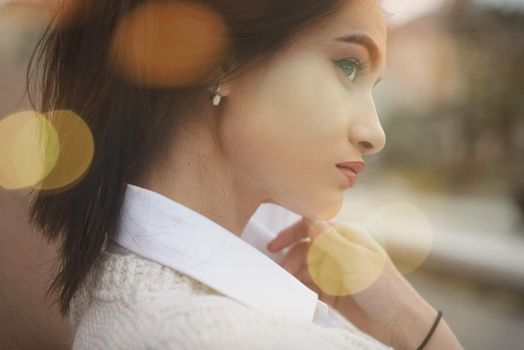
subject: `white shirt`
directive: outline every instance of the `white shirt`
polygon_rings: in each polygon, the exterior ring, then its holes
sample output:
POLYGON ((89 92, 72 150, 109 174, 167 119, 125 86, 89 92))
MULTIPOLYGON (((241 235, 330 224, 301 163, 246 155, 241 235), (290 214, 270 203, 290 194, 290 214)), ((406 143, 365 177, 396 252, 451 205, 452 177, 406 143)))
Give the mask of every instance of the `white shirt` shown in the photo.
POLYGON ((284 208, 273 204, 262 204, 250 220, 240 237, 203 215, 179 203, 156 192, 134 185, 128 184, 121 212, 120 222, 114 241, 123 248, 186 274, 225 295, 252 308, 278 316, 318 323, 324 326, 346 328, 355 331, 356 327, 334 311, 325 303, 319 300, 317 294, 302 283, 278 264, 285 255, 287 249, 277 253, 267 252, 266 244, 277 235, 280 230, 296 221, 301 217, 284 208))

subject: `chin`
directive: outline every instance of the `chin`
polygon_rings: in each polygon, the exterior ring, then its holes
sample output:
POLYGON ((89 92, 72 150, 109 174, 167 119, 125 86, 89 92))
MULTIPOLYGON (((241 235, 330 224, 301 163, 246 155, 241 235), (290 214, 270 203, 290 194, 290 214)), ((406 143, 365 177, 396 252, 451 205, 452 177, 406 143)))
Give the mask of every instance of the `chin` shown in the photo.
POLYGON ((309 218, 327 221, 331 220, 336 217, 342 208, 343 202, 343 197, 342 192, 337 193, 339 194, 334 194, 328 198, 320 199, 315 202, 315 207, 308 211, 308 215, 302 215, 309 218), (320 202, 320 206, 318 205, 320 202))

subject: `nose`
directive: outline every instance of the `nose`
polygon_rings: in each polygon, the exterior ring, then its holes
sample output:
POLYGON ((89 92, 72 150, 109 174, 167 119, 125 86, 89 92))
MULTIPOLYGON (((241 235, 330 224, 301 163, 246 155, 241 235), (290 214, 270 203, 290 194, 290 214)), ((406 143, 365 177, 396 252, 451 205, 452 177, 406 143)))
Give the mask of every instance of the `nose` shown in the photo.
POLYGON ((386 137, 378 116, 373 98, 371 96, 368 100, 357 119, 351 124, 349 137, 352 144, 358 147, 362 155, 371 155, 379 153, 384 147, 386 143, 386 137))

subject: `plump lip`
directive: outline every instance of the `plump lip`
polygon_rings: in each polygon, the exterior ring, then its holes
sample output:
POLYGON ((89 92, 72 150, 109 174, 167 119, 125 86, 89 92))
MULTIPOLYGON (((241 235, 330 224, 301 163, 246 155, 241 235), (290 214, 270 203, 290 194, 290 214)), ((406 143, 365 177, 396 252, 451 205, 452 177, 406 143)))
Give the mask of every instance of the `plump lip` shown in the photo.
POLYGON ((351 169, 342 167, 338 167, 341 173, 347 178, 349 187, 354 187, 356 183, 357 179, 357 174, 352 170, 351 169))
POLYGON ((360 172, 364 171, 365 167, 366 167, 365 162, 361 161, 351 161, 342 163, 335 165, 339 168, 342 168, 349 169, 355 173, 356 174, 360 173, 360 172))

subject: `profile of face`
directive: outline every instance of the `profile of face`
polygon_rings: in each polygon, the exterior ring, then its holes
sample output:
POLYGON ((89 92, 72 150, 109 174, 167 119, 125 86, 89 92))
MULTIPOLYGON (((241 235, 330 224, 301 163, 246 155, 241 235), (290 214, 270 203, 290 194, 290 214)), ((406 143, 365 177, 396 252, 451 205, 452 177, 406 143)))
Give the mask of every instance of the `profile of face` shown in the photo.
POLYGON ((349 181, 335 165, 349 161, 361 161, 366 156, 378 153, 385 146, 385 136, 376 112, 372 92, 384 69, 387 29, 386 18, 378 0, 350 0, 333 18, 306 29, 272 59, 232 80, 223 87, 227 101, 223 108, 224 118, 220 130, 222 141, 240 179, 264 203, 277 203, 301 215, 327 220, 335 216, 341 209, 344 189, 350 188, 349 181))

